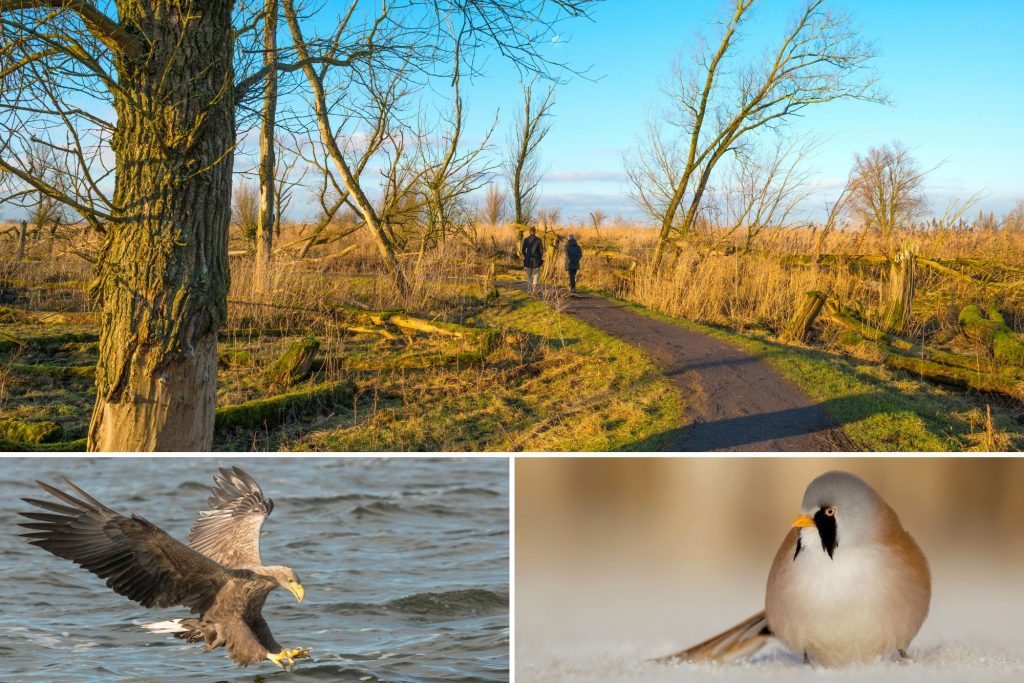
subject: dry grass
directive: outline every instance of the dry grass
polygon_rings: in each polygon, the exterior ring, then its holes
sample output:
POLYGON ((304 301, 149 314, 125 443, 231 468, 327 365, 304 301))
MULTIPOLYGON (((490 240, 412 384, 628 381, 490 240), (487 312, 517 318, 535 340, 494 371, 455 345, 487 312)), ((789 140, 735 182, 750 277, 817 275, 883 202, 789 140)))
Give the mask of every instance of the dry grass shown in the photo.
MULTIPOLYGON (((270 429, 217 433, 217 449, 453 450, 599 449, 649 446, 684 419, 679 393, 640 352, 583 326, 558 312, 563 305, 557 292, 544 304, 511 290, 485 306, 482 276, 501 245, 483 237, 474 244, 456 243, 423 254, 402 254, 412 291, 402 298, 382 272, 374 246, 361 234, 310 251, 310 258, 300 259, 288 248, 277 255, 271 281, 256 283, 252 260, 243 240, 233 232, 228 316, 219 346, 218 405, 234 405, 273 394, 262 371, 295 340, 310 334, 322 343, 312 373, 292 391, 352 379, 358 388, 352 404, 297 418, 270 429), (423 368, 401 367, 411 357, 455 357, 468 351, 465 341, 422 334, 402 334, 392 339, 352 332, 333 311, 338 304, 366 310, 402 309, 425 319, 500 330, 499 342, 481 359, 423 368)), ((96 363, 96 343, 76 343, 44 348, 22 347, 0 355, 0 419, 13 417, 29 422, 56 420, 71 440, 85 435, 94 394, 91 378, 41 377, 26 370, 25 365, 85 367, 96 363)), ((65 310, 90 311, 85 295, 90 265, 67 254, 55 259, 32 247, 28 259, 20 264, 4 263, 0 281, 15 311, 53 310, 66 298, 65 310), (57 296, 28 298, 35 285, 66 271, 76 278, 58 277, 57 296)), ((4 326, 12 338, 23 340, 71 330, 97 334, 96 316, 75 325, 30 321, 4 326)), ((301 226, 286 226, 281 245, 299 232, 301 226)))

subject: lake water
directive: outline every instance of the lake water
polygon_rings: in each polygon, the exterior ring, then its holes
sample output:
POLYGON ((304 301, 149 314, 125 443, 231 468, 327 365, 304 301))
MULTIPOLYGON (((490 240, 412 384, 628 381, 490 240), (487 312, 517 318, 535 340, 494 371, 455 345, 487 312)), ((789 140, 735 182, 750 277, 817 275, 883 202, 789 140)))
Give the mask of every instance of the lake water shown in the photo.
POLYGON ((288 681, 507 681, 509 641, 508 462, 502 458, 163 458, 0 458, 0 518, 6 531, 0 564, 0 652, 3 658, 0 681, 288 681), (307 595, 301 604, 283 589, 271 594, 262 613, 283 647, 313 647, 311 659, 299 661, 293 674, 281 671, 268 662, 245 669, 234 667, 223 649, 205 653, 203 646, 142 630, 139 624, 188 615, 186 608, 148 610, 109 590, 100 578, 17 537, 18 511, 32 509, 21 497, 47 498, 32 482, 39 479, 58 485, 63 475, 121 514, 136 513, 184 541, 196 512, 204 507, 216 468, 238 464, 255 477, 276 507, 263 528, 263 563, 291 565, 301 578, 307 595))

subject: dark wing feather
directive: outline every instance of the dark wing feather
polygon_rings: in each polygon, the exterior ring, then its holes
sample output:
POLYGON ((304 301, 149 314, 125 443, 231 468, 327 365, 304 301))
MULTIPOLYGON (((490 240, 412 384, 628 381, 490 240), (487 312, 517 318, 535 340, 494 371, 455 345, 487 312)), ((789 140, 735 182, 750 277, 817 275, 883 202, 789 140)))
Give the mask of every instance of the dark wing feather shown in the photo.
POLYGON ((31 532, 22 534, 30 543, 77 564, 103 579, 112 590, 147 607, 185 606, 196 612, 205 611, 216 597, 218 591, 232 575, 226 569, 172 538, 159 528, 139 516, 126 517, 110 509, 70 482, 64 481, 77 497, 41 482, 36 483, 61 503, 27 498, 22 500, 47 512, 26 511, 19 514, 31 521, 19 524, 31 532))
POLYGON ((767 621, 765 612, 761 611, 746 620, 722 633, 695 646, 655 660, 659 662, 683 661, 694 662, 712 661, 723 663, 754 653, 766 644, 772 633, 767 621))
POLYGON ((189 538, 189 546, 226 566, 239 568, 261 566, 259 541, 262 524, 273 508, 273 500, 265 498, 259 484, 247 473, 236 466, 229 470, 222 467, 214 479, 216 486, 211 488, 212 495, 207 502, 211 509, 201 512, 192 527, 189 538))

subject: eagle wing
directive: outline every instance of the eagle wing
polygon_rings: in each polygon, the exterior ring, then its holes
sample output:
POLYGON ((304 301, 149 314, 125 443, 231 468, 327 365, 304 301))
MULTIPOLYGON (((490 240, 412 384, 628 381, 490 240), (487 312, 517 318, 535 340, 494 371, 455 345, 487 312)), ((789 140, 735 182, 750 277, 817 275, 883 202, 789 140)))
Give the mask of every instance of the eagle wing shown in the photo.
POLYGON ((261 566, 260 549, 260 534, 264 521, 273 509, 273 500, 265 498, 258 483, 247 473, 239 467, 233 467, 229 470, 222 467, 214 479, 215 483, 207 502, 211 509, 200 512, 192 527, 189 537, 189 545, 193 549, 228 567, 244 568, 261 566))
POLYGON ((164 531, 137 515, 126 517, 110 509, 66 479, 65 483, 78 497, 37 481, 42 489, 64 504, 28 498, 22 500, 47 512, 25 511, 19 514, 32 521, 19 524, 31 532, 22 534, 30 543, 71 561, 106 580, 106 585, 116 592, 148 608, 180 605, 202 613, 212 604, 219 590, 233 576, 229 570, 169 536, 164 531))

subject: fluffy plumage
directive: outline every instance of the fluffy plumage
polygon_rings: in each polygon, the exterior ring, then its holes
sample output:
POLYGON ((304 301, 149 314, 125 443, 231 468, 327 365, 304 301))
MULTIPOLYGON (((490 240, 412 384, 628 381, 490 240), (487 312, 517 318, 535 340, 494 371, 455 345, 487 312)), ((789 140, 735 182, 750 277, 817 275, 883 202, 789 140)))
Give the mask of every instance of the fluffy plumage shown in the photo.
POLYGON ((867 483, 850 473, 832 471, 821 475, 806 488, 800 515, 787 534, 774 559, 767 582, 765 611, 705 642, 665 659, 728 661, 758 650, 773 635, 793 652, 802 653, 810 661, 827 666, 840 666, 903 654, 927 617, 930 599, 930 574, 924 554, 900 523, 896 514, 867 483))

